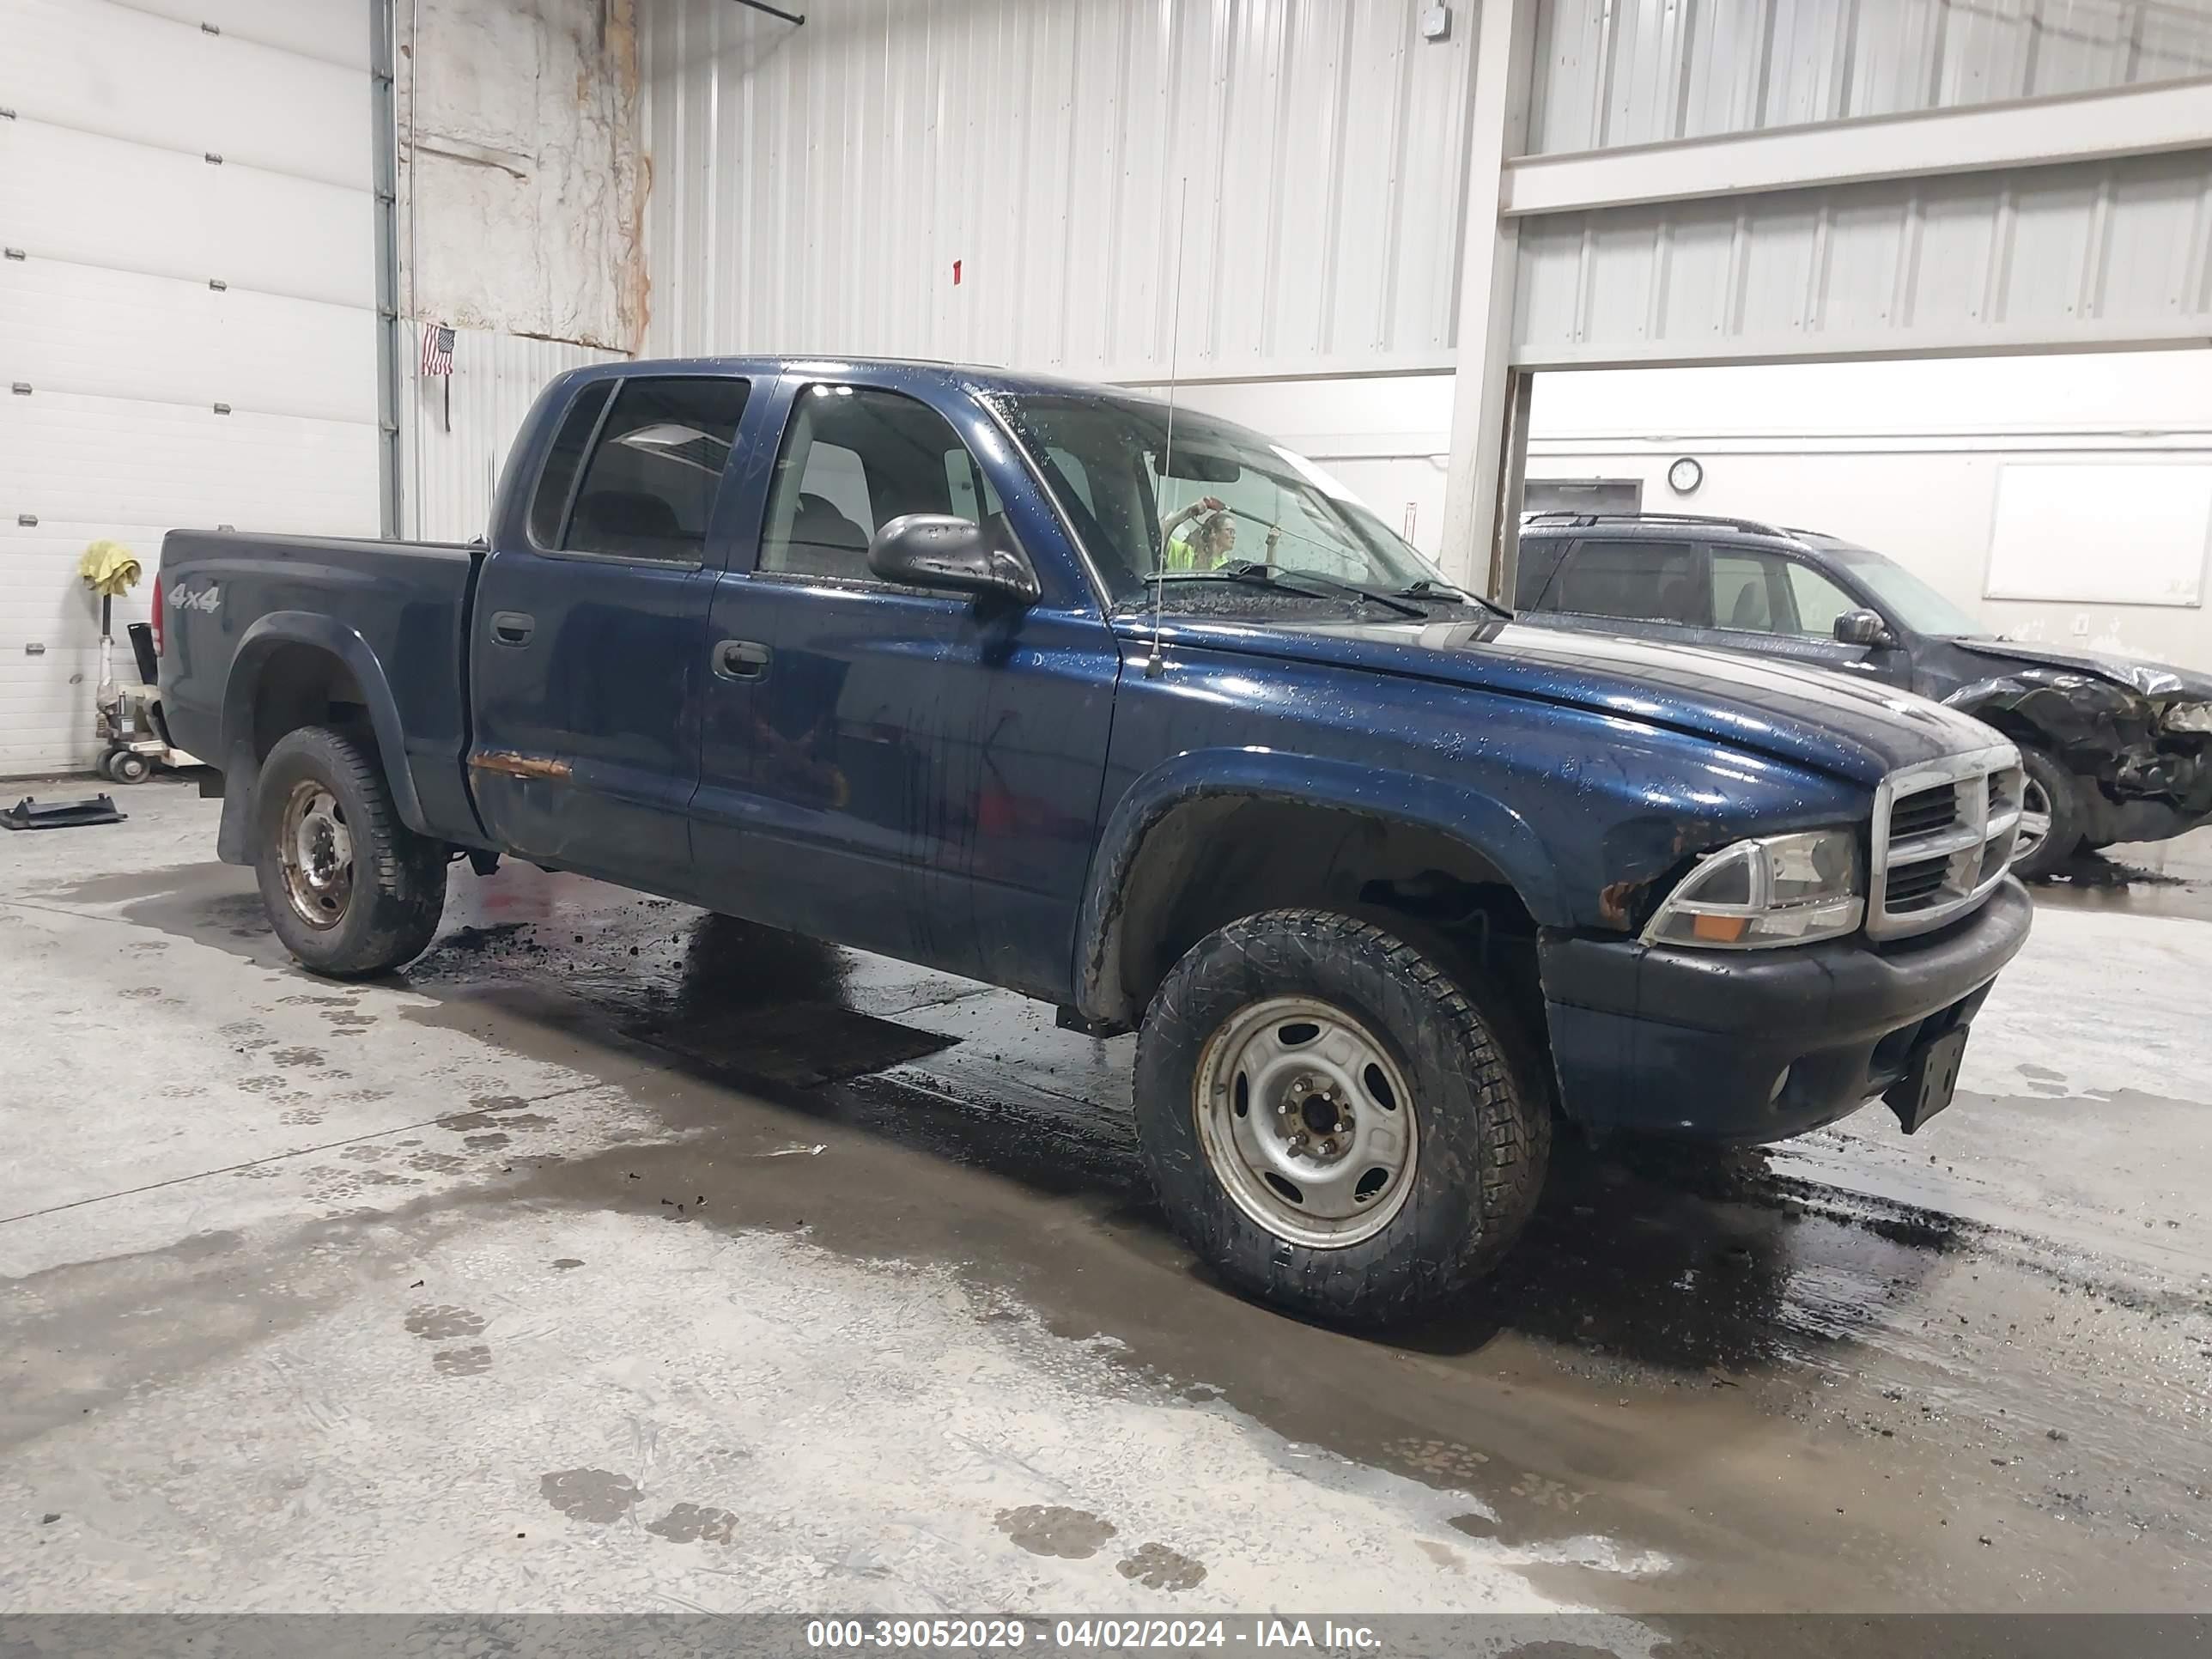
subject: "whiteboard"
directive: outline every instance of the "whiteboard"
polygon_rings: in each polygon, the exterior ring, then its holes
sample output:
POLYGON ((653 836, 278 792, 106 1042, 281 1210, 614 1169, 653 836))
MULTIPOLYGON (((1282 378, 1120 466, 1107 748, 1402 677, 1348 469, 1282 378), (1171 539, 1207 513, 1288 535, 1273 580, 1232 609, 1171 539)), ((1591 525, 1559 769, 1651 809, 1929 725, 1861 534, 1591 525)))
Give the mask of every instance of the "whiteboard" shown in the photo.
POLYGON ((2138 463, 2108 465, 2008 464, 2000 466, 1984 596, 1994 599, 2189 607, 2201 604, 2208 554, 2212 552, 2212 465, 2138 463))

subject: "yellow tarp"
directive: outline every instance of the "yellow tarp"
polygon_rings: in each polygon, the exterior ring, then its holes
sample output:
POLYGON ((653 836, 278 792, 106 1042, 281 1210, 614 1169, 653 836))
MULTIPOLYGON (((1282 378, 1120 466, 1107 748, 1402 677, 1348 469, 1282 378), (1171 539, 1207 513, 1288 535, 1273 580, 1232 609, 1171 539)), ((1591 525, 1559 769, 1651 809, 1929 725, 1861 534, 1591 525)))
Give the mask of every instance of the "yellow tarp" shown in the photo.
POLYGON ((97 594, 112 598, 124 594, 137 582, 142 574, 140 560, 121 544, 103 539, 89 544, 79 561, 79 574, 97 594))

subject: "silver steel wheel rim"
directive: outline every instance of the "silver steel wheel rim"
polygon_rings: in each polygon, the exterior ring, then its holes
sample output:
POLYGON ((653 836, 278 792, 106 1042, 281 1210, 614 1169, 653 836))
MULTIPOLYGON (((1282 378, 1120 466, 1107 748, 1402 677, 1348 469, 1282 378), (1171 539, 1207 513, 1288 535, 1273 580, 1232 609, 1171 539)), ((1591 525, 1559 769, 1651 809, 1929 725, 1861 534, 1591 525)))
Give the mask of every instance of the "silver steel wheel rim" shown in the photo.
POLYGON ((1194 1085, 1194 1113, 1201 1147, 1218 1181, 1245 1215, 1277 1238, 1310 1249, 1344 1249, 1375 1237, 1393 1221, 1410 1195, 1418 1160, 1418 1128, 1413 1093, 1389 1051, 1360 1021, 1330 1004, 1309 997, 1281 997, 1248 1005, 1216 1030, 1201 1054, 1194 1085))
POLYGON ((353 880, 353 853, 342 808, 329 790, 311 780, 296 784, 289 796, 280 827, 278 848, 287 897, 301 921, 319 930, 335 927, 343 921, 350 899, 353 880))
POLYGON ((2016 829, 2013 861, 2019 862, 2031 856, 2050 836, 2051 822, 2051 805, 2046 791, 2031 775, 2024 780, 2020 817, 2016 829))

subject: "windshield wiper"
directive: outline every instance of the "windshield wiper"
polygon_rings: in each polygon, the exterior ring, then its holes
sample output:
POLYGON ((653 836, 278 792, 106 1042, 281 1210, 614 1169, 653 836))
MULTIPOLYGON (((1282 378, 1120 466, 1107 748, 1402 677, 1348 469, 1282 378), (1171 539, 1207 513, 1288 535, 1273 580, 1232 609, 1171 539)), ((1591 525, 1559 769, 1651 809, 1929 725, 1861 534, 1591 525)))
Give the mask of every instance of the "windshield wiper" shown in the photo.
POLYGON ((1379 604, 1412 619, 1425 619, 1427 611, 1390 593, 1316 572, 1301 569, 1286 572, 1255 562, 1240 561, 1218 566, 1212 571, 1190 574, 1216 576, 1275 587, 1281 591, 1303 593, 1307 597, 1328 597, 1328 592, 1316 593, 1297 585, 1309 582, 1365 601, 1379 604))
POLYGON ((1181 570, 1153 573, 1146 579, 1146 590, 1122 603, 1121 611, 1140 610, 1149 605, 1151 589, 1155 582, 1217 581, 1255 586, 1310 599, 1326 599, 1334 597, 1327 592, 1300 586, 1294 582, 1280 580, 1268 568, 1255 563, 1237 562, 1204 570, 1181 570))
POLYGON ((1507 620, 1513 620, 1513 612, 1506 607, 1483 596, 1425 577, 1395 592, 1396 597, 1420 600, 1454 601, 1480 605, 1507 620))

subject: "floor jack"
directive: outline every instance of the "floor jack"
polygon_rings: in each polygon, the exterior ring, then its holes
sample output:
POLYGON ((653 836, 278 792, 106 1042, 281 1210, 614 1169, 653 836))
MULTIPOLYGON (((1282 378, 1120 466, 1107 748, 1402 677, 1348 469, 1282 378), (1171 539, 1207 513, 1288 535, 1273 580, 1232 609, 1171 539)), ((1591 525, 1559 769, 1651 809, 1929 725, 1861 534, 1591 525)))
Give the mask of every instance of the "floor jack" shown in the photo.
POLYGON ((109 612, 112 601, 103 596, 101 676, 96 702, 102 753, 97 766, 102 775, 124 785, 144 781, 156 765, 174 769, 198 766, 201 761, 170 743, 161 714, 157 685, 158 666, 149 623, 132 623, 128 630, 139 682, 118 684, 113 679, 109 612))

